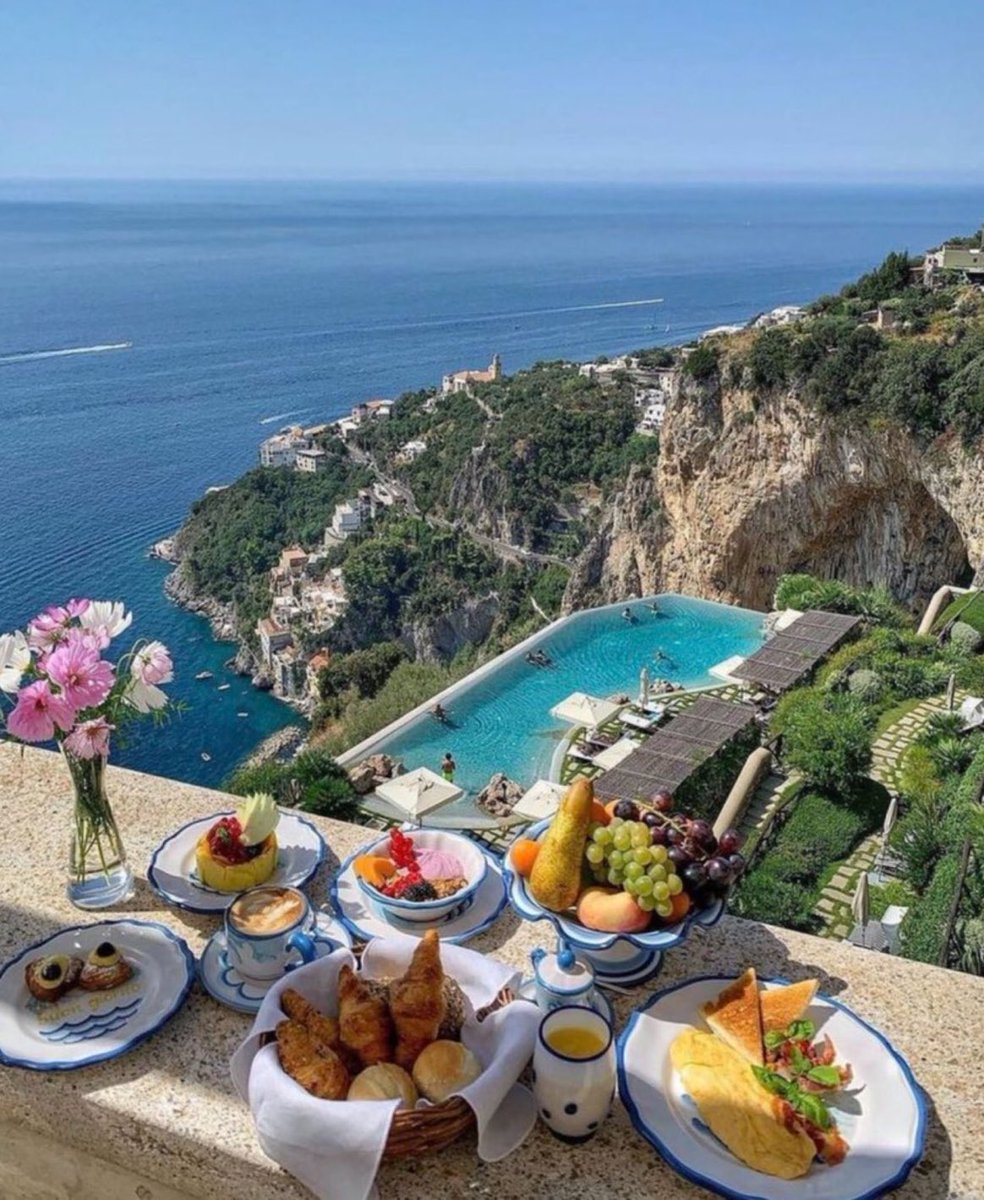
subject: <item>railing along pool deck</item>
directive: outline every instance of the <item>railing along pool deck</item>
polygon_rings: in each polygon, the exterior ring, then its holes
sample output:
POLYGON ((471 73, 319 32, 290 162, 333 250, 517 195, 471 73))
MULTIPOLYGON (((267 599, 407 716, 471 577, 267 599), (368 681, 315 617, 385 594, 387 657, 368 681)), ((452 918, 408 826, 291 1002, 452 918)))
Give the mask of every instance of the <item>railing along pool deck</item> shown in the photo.
MULTIPOLYGON (((248 1111, 233 1092, 227 1062, 252 1021, 219 1005, 196 984, 183 1010, 156 1035, 121 1058, 70 1072, 45 1073, 0 1066, 0 1195, 5 1200, 177 1200, 301 1200, 311 1194, 260 1152, 248 1111)), ((735 974, 751 963, 763 976, 820 977, 823 990, 840 997, 891 1038, 908 1060, 928 1102, 926 1155, 897 1195, 908 1200, 980 1200, 984 1195, 984 1116, 978 1060, 984 1025, 984 980, 728 917, 667 954, 659 979, 629 995, 611 995, 619 1026, 652 991, 694 975, 735 974)), ((539 1125, 515 1154, 494 1165, 479 1162, 471 1135, 438 1155, 383 1165, 378 1181, 383 1199, 433 1200, 437 1197, 472 1197, 616 1200, 696 1200, 709 1194, 676 1175, 632 1127, 619 1104, 592 1143, 577 1148, 561 1144, 539 1125)), ((57 755, 0 744, 0 798, 4 835, 0 885, 0 958, 5 959, 63 926, 85 923, 91 917, 70 905, 63 893, 71 799, 63 764, 57 755)), ((179 825, 229 806, 229 798, 214 791, 114 768, 107 777, 110 794, 137 879, 136 893, 123 909, 90 916, 94 919, 124 915, 159 921, 178 932, 198 955, 218 925, 217 919, 168 908, 148 886, 144 872, 154 847, 179 825)), ((530 950, 549 939, 549 925, 525 924, 508 910, 471 947, 525 969, 530 950)), ((362 827, 314 818, 330 845, 328 859, 307 890, 316 906, 326 903, 329 873, 372 834, 362 827)))

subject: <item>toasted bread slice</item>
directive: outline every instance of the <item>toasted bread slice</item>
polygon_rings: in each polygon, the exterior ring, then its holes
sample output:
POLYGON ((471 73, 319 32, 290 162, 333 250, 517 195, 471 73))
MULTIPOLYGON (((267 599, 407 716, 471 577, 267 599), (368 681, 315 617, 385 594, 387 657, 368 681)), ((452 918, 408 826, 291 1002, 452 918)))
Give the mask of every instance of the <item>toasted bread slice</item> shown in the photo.
POLYGON ((702 1006, 701 1014, 713 1032, 749 1062, 758 1065, 764 1064, 762 1019, 755 968, 749 968, 745 973, 723 990, 716 999, 702 1006))
POLYGON ((763 990, 759 997, 764 1033, 784 1031, 792 1022, 800 1019, 811 1004, 819 986, 819 980, 811 979, 785 986, 763 990))

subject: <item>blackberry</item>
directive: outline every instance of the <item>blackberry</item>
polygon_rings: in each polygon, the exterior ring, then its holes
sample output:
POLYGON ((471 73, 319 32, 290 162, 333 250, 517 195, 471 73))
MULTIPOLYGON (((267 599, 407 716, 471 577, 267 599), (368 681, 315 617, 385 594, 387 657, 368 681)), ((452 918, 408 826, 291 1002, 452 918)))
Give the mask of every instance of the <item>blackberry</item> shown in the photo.
POLYGON ((423 879, 422 881, 412 884, 403 891, 401 898, 413 902, 431 901, 438 898, 435 890, 431 883, 423 879))

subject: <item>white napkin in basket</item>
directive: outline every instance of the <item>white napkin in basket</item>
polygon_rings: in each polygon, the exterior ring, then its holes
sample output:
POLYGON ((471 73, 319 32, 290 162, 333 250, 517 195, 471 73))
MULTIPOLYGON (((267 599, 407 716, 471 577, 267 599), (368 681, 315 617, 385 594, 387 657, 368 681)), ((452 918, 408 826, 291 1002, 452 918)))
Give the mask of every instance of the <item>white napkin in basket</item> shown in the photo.
MULTIPOLYGON (((397 1102, 327 1102, 313 1098, 280 1069, 274 1044, 260 1048, 261 1035, 272 1031, 283 1017, 278 995, 291 986, 322 1011, 336 1014, 337 977, 342 964, 355 962, 349 950, 343 949, 290 973, 272 987, 264 999, 250 1032, 231 1060, 232 1077, 239 1094, 249 1102, 260 1144, 265 1153, 302 1181, 321 1200, 365 1200, 375 1192, 373 1186, 397 1102)), ((480 1078, 459 1093, 476 1113, 479 1156, 490 1162, 504 1157, 524 1140, 535 1120, 535 1106, 528 1091, 515 1083, 532 1054, 540 1016, 535 1006, 519 1001, 477 1023, 471 1015, 462 1032, 462 1042, 475 1053, 484 1069, 480 1078)), ((443 970, 457 981, 474 1011, 491 1003, 503 987, 519 988, 520 972, 462 947, 441 944, 443 970)), ((393 937, 372 940, 364 953, 361 973, 370 978, 396 977, 405 971, 418 940, 394 933, 393 937)))

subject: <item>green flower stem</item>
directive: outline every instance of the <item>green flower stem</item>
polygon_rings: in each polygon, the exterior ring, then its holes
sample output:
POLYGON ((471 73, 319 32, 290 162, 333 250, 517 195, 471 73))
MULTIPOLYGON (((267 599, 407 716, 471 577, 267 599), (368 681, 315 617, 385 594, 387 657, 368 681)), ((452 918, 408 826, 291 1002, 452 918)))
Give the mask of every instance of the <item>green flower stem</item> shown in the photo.
POLYGON ((122 841, 104 788, 105 760, 101 755, 91 759, 82 759, 63 749, 63 753, 74 785, 75 797, 74 815, 75 827, 70 869, 78 883, 82 883, 97 869, 106 876, 124 860, 122 841), (92 863, 93 852, 98 855, 99 865, 96 869, 92 863))

